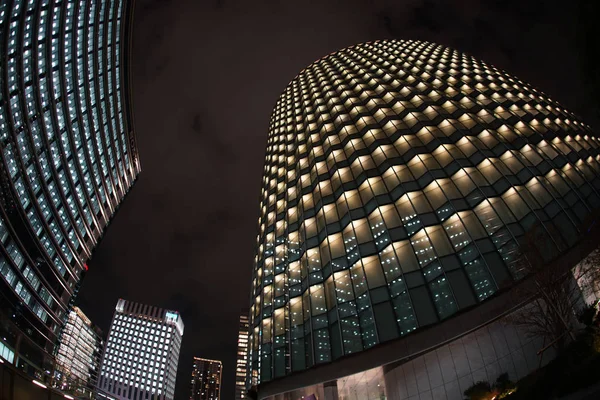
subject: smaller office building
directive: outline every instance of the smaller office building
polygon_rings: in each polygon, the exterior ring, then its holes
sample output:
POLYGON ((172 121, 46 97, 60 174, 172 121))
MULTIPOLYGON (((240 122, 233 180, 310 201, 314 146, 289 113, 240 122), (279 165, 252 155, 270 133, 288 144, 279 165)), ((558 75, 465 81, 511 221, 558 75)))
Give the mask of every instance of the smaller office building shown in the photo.
POLYGON ((181 317, 178 312, 120 299, 119 298, 112 321, 101 365, 100 377, 97 388, 99 399, 108 398, 123 400, 173 400, 177 369, 184 327, 181 317))
POLYGON ((97 381, 103 345, 102 333, 77 306, 68 315, 67 322, 60 338, 55 370, 55 384, 61 391, 75 395, 79 397, 92 398, 97 381))
POLYGON ((220 400, 220 395, 222 376, 222 362, 217 360, 212 360, 198 357, 194 357, 194 361, 192 375, 190 400, 220 400))

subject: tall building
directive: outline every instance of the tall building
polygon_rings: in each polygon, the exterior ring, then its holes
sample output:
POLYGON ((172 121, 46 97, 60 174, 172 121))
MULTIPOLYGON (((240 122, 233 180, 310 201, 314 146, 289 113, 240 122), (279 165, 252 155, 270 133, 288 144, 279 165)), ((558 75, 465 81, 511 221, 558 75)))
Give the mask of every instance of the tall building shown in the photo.
POLYGON ((213 360, 196 357, 194 357, 194 361, 192 375, 190 400, 219 400, 222 380, 222 362, 217 360, 213 360))
POLYGON ((237 400, 246 398, 246 379, 248 364, 248 346, 249 344, 248 339, 249 317, 248 319, 249 310, 246 309, 241 312, 238 331, 237 355, 236 366, 236 379, 235 383, 236 391, 235 395, 237 400))
POLYGON ((136 179, 140 169, 131 110, 129 87, 129 50, 132 3, 119 0, 2 0, 0 4, 0 276, 0 345, 8 349, 16 366, 40 379, 51 368, 57 342, 93 250, 101 238, 111 218, 136 179))
POLYGON ((121 400, 173 400, 174 394, 178 362, 184 327, 182 319, 178 312, 125 300, 119 299, 115 310, 101 364, 100 375, 97 388, 99 398, 111 398, 121 400))
POLYGON ((253 272, 250 329, 250 383, 258 385, 259 399, 340 398, 406 398, 410 397, 462 399, 462 392, 476 380, 494 381, 504 371, 515 381, 543 362, 535 353, 544 346, 511 325, 505 317, 514 306, 507 289, 525 283, 521 245, 534 246, 542 262, 573 266, 589 251, 600 201, 600 141, 587 125, 543 93, 507 73, 463 53, 433 43, 391 40, 361 44, 327 55, 303 70, 291 81, 275 105, 270 122, 261 194, 259 228, 253 272), (536 241, 527 240, 533 230, 536 241))
POLYGON ((62 332, 56 357, 55 376, 55 386, 64 392, 83 398, 93 398, 98 376, 101 356, 104 346, 101 332, 78 307, 74 307, 69 314, 66 324, 62 332))

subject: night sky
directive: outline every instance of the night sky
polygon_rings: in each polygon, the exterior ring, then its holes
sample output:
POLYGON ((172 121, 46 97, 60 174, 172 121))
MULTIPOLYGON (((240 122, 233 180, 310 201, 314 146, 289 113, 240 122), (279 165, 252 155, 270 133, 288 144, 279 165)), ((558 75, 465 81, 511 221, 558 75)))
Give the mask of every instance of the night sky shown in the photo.
POLYGON ((381 1, 327 0, 294 2, 282 0, 136 0, 134 20, 133 62, 133 108, 142 172, 106 232, 89 265, 90 269, 80 290, 79 305, 98 326, 107 332, 118 297, 180 311, 185 324, 175 399, 187 399, 193 356, 220 359, 224 364, 222 400, 233 399, 238 316, 241 308, 247 306, 257 225, 260 184, 270 114, 278 96, 301 69, 325 55, 353 44, 385 38, 429 40, 461 50, 503 69, 536 86, 597 127, 597 113, 586 97, 581 14, 575 1, 552 4, 547 1, 504 0, 488 1, 419 1, 413 0, 381 1))

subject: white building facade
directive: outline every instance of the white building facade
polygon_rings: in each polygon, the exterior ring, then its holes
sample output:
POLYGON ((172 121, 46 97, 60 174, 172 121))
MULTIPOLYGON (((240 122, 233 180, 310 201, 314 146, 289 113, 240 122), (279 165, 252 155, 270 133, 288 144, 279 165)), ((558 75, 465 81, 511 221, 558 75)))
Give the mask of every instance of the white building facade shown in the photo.
POLYGON ((172 400, 174 396, 177 368, 184 327, 181 317, 177 311, 171 311, 156 307, 119 299, 115 311, 111 325, 102 362, 98 386, 98 399, 109 398, 121 400, 139 400, 143 399, 160 400, 172 400))

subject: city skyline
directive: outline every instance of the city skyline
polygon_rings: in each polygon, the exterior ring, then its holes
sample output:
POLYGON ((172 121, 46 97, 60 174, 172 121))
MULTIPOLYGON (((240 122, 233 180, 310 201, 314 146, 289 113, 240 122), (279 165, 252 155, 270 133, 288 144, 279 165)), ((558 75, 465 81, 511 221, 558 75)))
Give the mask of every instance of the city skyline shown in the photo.
MULTIPOLYGON (((180 311, 186 321, 186 336, 181 349, 181 360, 175 397, 188 395, 193 356, 200 355, 224 361, 222 400, 234 399, 240 308, 248 306, 256 230, 257 208, 269 118, 280 92, 300 71, 315 60, 354 44, 383 39, 418 39, 457 49, 509 72, 541 89, 596 128, 598 120, 590 42, 595 42, 589 16, 598 14, 583 10, 577 3, 557 2, 491 2, 381 1, 372 3, 350 0, 341 5, 333 1, 302 3, 264 1, 251 4, 237 0, 220 0, 208 2, 136 0, 131 39, 111 44, 107 32, 117 32, 116 24, 88 36, 109 49, 127 49, 131 57, 111 56, 110 65, 131 71, 121 83, 133 103, 136 140, 144 170, 122 204, 112 210, 117 214, 100 237, 90 260, 75 270, 87 269, 77 300, 64 299, 62 319, 74 301, 102 330, 108 331, 115 304, 120 297, 180 311)), ((46 20, 46 73, 37 74, 38 64, 30 72, 46 83, 69 72, 61 64, 70 59, 67 47, 57 39, 63 36, 75 44, 80 29, 70 31, 63 23, 84 14, 84 35, 90 34, 85 22, 111 16, 108 11, 93 13, 88 0, 42 0, 29 2, 10 0, 0 2, 0 21, 9 21, 0 28, 0 53, 26 39, 41 41, 36 19, 46 20), (13 18, 9 8, 21 2, 22 18, 13 18), (31 12, 30 7, 43 3, 44 10, 31 12), (9 36, 13 23, 17 28, 13 37, 9 36)), ((90 88, 109 87, 112 73, 83 77, 103 70, 86 68, 68 75, 77 96, 78 76, 93 83, 90 88)), ((16 61, 18 90, 1 88, 0 103, 20 94, 24 100, 16 104, 28 108, 26 79, 22 61, 16 61)), ((12 65, 1 62, 0 81, 8 82, 12 65)), ((76 192, 72 192, 76 212, 87 213, 76 192)), ((44 101, 37 93, 45 88, 33 84, 33 104, 44 101)), ((65 105, 69 105, 70 86, 59 87, 65 105)), ((14 351, 0 342, 0 353, 14 360, 14 351)), ((31 53, 22 52, 25 64, 39 55, 33 45, 31 53)), ((96 60, 98 53, 83 51, 83 59, 96 60)), ((58 126, 59 114, 50 113, 51 124, 58 126)), ((97 90, 92 94, 103 102, 111 102, 97 90)), ((37 318, 23 305, 24 314, 35 322, 37 318)), ((21 280, 27 290, 28 280, 24 274, 21 280)), ((71 54, 81 54, 75 45, 71 54)), ((27 118, 26 109, 18 117, 27 118)), ((56 88, 46 85, 49 93, 56 88)))
POLYGON ((235 399, 235 367, 239 309, 247 307, 256 232, 257 209, 269 119, 276 101, 284 88, 303 68, 323 56, 359 42, 388 38, 428 40, 465 51, 540 88, 595 127, 593 109, 583 90, 587 79, 579 72, 578 11, 574 4, 553 2, 542 7, 527 2, 479 3, 465 11, 464 2, 397 2, 386 0, 375 3, 348 0, 343 7, 331 1, 296 5, 292 3, 262 2, 251 4, 235 0, 209 2, 136 1, 132 62, 134 115, 143 171, 104 239, 93 258, 78 303, 94 321, 106 330, 110 321, 107 312, 120 296, 179 310, 185 318, 187 338, 182 345, 177 394, 188 397, 191 358, 198 355, 224 361, 223 400, 235 399), (556 62, 557 48, 564 62, 556 62), (517 21, 508 28, 505 21, 517 21))

